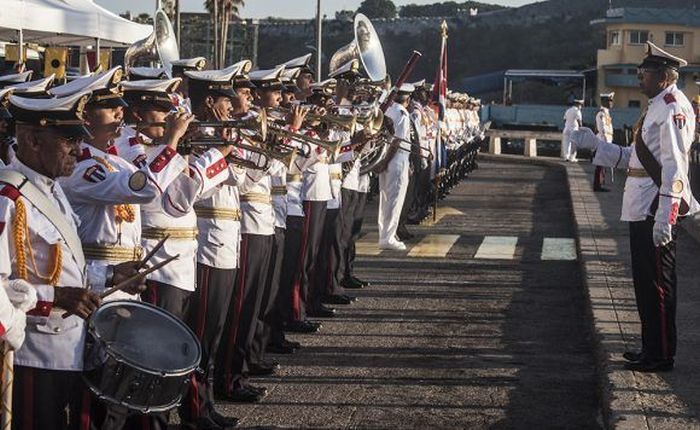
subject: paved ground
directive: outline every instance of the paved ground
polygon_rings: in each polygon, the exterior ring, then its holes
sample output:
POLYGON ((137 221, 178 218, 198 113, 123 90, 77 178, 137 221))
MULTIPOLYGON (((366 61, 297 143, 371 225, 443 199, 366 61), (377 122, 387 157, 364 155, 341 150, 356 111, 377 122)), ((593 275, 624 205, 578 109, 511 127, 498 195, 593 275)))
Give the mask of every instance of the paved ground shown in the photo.
POLYGON ((413 228, 418 236, 405 253, 373 250, 376 208, 371 206, 357 275, 373 281, 373 286, 358 293, 361 301, 341 309, 338 317, 324 322, 321 334, 294 337, 306 346, 294 356, 277 357, 283 366, 279 376, 255 381, 271 390, 262 403, 255 405, 222 405, 222 411, 242 418, 242 427, 383 428, 599 428, 601 423, 589 316, 580 265, 570 249, 574 235, 571 206, 565 171, 560 167, 504 162, 481 162, 481 167, 443 202, 438 224, 413 228))
MULTIPOLYGON (((642 374, 624 370, 621 355, 627 349, 639 349, 640 331, 631 278, 628 225, 619 221, 622 194, 625 177, 619 171, 615 183, 609 185, 611 193, 593 193, 591 189, 592 167, 588 164, 569 165, 567 169, 580 244, 580 253, 595 324, 603 403, 607 422, 613 427, 624 429, 700 429, 698 414, 700 410, 700 357, 698 353, 700 349, 700 277, 697 273, 697 264, 700 246, 685 230, 680 232, 677 246, 678 300, 677 323, 679 338, 674 372, 661 374, 642 374)), ((687 220, 684 227, 693 231, 700 237, 700 222, 687 220)))

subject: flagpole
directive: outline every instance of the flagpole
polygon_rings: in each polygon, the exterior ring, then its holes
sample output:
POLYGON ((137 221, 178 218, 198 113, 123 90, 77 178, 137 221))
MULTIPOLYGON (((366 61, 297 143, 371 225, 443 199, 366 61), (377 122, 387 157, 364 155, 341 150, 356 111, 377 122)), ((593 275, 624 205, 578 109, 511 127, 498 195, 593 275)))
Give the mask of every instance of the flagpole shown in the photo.
POLYGON ((436 159, 434 184, 433 223, 437 222, 437 210, 439 195, 440 174, 441 166, 443 161, 442 140, 441 132, 445 107, 446 83, 446 46, 448 26, 444 19, 441 24, 441 46, 438 71, 433 92, 437 99, 440 108, 438 114, 438 127, 436 135, 435 147, 436 159))

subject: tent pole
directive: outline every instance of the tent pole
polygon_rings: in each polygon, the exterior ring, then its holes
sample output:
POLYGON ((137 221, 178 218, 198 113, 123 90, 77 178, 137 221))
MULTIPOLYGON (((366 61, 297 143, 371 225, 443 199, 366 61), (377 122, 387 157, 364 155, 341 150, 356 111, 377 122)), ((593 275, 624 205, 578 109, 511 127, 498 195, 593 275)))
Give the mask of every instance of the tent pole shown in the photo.
POLYGON ((24 48, 23 29, 19 29, 18 32, 18 63, 20 64, 24 64, 24 48))
POLYGON ((96 54, 95 59, 96 59, 95 70, 101 65, 101 61, 100 44, 100 38, 95 38, 95 50, 96 54))
POLYGON ((585 105, 586 97, 586 79, 585 74, 583 78, 582 93, 582 98, 584 102, 584 106, 585 105))
POLYGON ((504 76, 503 91, 503 105, 506 105, 507 93, 507 84, 508 78, 504 76))

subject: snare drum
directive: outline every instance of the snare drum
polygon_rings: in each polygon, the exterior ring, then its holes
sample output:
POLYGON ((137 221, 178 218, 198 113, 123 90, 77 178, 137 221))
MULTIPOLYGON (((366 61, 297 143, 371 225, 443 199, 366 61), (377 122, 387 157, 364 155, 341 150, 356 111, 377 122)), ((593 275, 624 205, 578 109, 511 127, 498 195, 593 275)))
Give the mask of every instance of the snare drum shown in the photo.
POLYGON ((201 358, 201 348, 197 339, 191 330, 175 316, 150 304, 133 301, 112 301, 104 304, 93 313, 89 319, 85 353, 85 369, 83 376, 88 386, 100 400, 143 413, 167 411, 177 406, 181 401, 192 373, 196 370, 201 358))

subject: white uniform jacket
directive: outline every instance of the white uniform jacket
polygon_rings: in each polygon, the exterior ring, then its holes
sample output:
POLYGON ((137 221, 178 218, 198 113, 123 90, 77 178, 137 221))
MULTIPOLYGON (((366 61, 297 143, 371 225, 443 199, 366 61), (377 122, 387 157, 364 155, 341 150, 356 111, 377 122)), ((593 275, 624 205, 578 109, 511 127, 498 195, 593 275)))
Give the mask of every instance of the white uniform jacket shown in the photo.
MULTIPOLYGON (((625 186, 621 219, 625 221, 642 221, 648 216, 654 216, 655 220, 663 222, 675 221, 679 199, 683 197, 690 207, 690 214, 698 211, 698 204, 692 196, 688 178, 689 161, 688 153, 693 140, 695 121, 695 116, 691 106, 684 94, 677 89, 676 85, 672 85, 650 100, 642 127, 642 137, 650 151, 662 167, 660 191, 656 186, 651 177, 628 177, 625 186), (651 206, 658 193, 660 195, 657 213, 651 213, 651 206)), ((634 169, 639 172, 643 169, 634 145, 627 147, 601 142, 598 146, 593 164, 603 166, 634 169)))
POLYGON ((564 129, 565 132, 579 129, 582 118, 582 114, 580 109, 576 106, 573 106, 566 110, 563 118, 565 122, 564 129))
POLYGON ((598 137, 609 143, 613 142, 613 135, 614 131, 613 127, 612 118, 609 112, 609 108, 601 107, 596 115, 596 128, 598 137))
MULTIPOLYGON (((86 255, 88 281, 92 289, 100 293, 105 287, 107 266, 139 258, 141 243, 141 225, 140 204, 151 202, 178 176, 187 164, 182 157, 173 158, 164 169, 158 172, 152 172, 147 163, 142 163, 140 168, 116 155, 116 147, 112 146, 105 152, 82 142, 77 165, 72 175, 59 180, 75 212, 81 220, 78 231, 86 255), (129 205, 134 215, 134 221, 117 220, 116 205, 129 205)), ((119 298, 136 298, 122 292, 118 292, 109 297, 113 300, 119 298)))
MULTIPOLYGON (((219 150, 212 148, 199 156, 189 155, 188 173, 181 174, 164 190, 162 195, 147 204, 141 205, 142 225, 142 245, 145 252, 153 248, 165 233, 172 235, 150 261, 156 264, 179 253, 179 260, 169 264, 150 275, 149 279, 163 283, 188 291, 195 291, 195 277, 196 255, 198 250, 197 231, 197 217, 194 210, 194 205, 202 196, 228 178, 229 174, 228 164, 219 150)), ((150 169, 157 173, 166 167, 172 158, 179 156, 167 146, 164 150, 154 146, 144 146, 150 169)))
MULTIPOLYGON (((15 354, 15 364, 42 369, 80 371, 83 369, 83 349, 86 331, 85 321, 75 315, 63 318, 64 309, 54 308, 54 289, 64 287, 86 288, 84 268, 79 266, 72 253, 53 224, 13 187, 0 184, 0 279, 12 279, 20 277, 17 271, 17 251, 13 235, 13 227, 16 219, 16 203, 20 198, 26 207, 26 223, 29 231, 27 239, 31 245, 36 268, 32 265, 32 257, 27 255, 26 264, 28 275, 27 281, 35 286, 38 299, 36 307, 27 313, 26 339, 23 345, 15 354), (45 277, 54 269, 54 258, 50 247, 59 243, 62 255, 62 265, 56 288, 48 284, 45 277)), ((7 167, 25 175, 55 206, 77 232, 78 219, 71 207, 59 183, 34 171, 15 158, 7 167)), ((31 254, 30 247, 26 246, 26 254, 31 254)))
MULTIPOLYGON (((328 165, 328 154, 326 150, 315 145, 311 144, 310 156, 305 166, 303 173, 302 199, 305 201, 329 201, 332 197, 330 182, 330 177, 328 165)), ((316 138, 317 136, 314 132, 310 131, 305 133, 316 138)))

